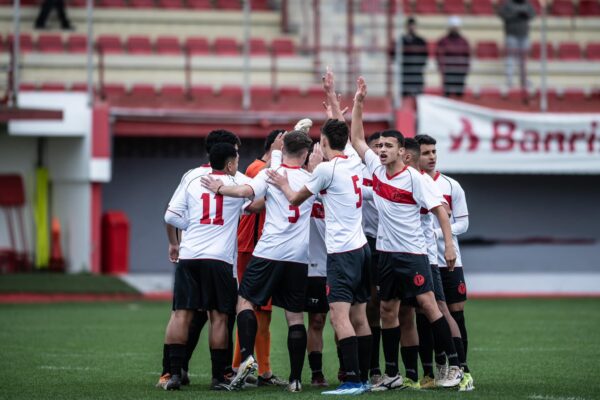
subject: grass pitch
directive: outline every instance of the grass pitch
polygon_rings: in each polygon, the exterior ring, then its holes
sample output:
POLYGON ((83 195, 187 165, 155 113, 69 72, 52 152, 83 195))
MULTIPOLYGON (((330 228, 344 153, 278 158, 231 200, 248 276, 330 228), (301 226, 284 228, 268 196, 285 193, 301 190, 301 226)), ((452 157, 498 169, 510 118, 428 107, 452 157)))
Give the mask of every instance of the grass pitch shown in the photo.
MULTIPOLYGON (((132 303, 86 303, 23 305, 0 305, 0 366, 5 378, 0 394, 0 398, 46 399, 73 398, 98 399, 160 399, 173 398, 282 399, 291 395, 277 388, 251 389, 233 393, 217 393, 208 391, 210 366, 205 329, 190 367, 192 384, 179 392, 165 392, 154 387, 160 372, 164 328, 169 316, 170 304, 163 302, 136 302, 132 303)), ((580 299, 576 300, 471 300, 466 311, 469 334, 469 361, 477 389, 469 394, 445 390, 374 393, 362 395, 371 398, 446 399, 450 398, 491 399, 578 400, 600 398, 600 380, 597 373, 600 355, 600 299, 580 299)), ((274 311, 272 329, 272 364, 275 373, 287 378, 288 367, 285 324, 281 310, 274 311)), ((329 324, 325 334, 324 371, 331 384, 336 384, 337 360, 329 324)), ((309 388, 310 372, 306 361, 304 372, 305 392, 292 395, 298 398, 322 398, 320 391, 309 388)))

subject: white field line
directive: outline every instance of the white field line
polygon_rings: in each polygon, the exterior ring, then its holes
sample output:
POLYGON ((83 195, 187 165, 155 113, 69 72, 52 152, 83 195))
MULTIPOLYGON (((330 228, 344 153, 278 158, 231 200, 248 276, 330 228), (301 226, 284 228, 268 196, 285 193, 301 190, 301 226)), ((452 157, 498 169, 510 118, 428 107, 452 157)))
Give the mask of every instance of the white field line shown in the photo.
POLYGON ((534 395, 530 395, 526 398, 533 400, 588 400, 588 399, 580 397, 570 397, 558 396, 546 395, 532 394, 534 395))
POLYGON ((37 368, 41 369, 48 370, 57 370, 78 371, 85 371, 96 370, 99 368, 89 367, 64 366, 42 365, 37 368))

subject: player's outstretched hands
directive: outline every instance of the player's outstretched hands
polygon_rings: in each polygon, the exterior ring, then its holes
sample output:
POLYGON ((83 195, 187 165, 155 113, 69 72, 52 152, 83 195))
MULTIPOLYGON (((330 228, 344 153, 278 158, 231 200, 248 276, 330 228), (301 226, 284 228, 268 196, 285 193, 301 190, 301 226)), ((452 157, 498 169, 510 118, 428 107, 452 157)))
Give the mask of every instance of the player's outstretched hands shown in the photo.
POLYGON ((278 134, 274 141, 271 145, 271 151, 276 150, 277 150, 281 151, 283 147, 283 139, 284 137, 287 133, 287 131, 279 134, 278 134))
POLYGON ((271 169, 267 169, 266 173, 269 179, 269 182, 276 186, 276 187, 280 189, 289 185, 289 184, 286 171, 284 170, 282 175, 271 169))
POLYGON ((323 155, 321 147, 319 143, 316 143, 314 146, 308 162, 307 169, 309 172, 313 172, 317 165, 323 161, 323 155))
POLYGON ((361 75, 357 80, 357 88, 354 99, 355 102, 362 102, 366 96, 367 94, 367 86, 365 81, 363 77, 361 75))
POLYGON ((455 249, 453 245, 451 246, 446 246, 445 248, 444 257, 449 271, 452 272, 454 269, 457 257, 455 249))
POLYGON ((334 75, 329 66, 327 66, 326 71, 322 78, 322 82, 324 90, 327 94, 332 94, 335 92, 334 81, 334 75))
POLYGON ((213 177, 209 175, 201 177, 201 183, 203 187, 215 193, 216 193, 221 186, 223 186, 223 182, 219 179, 213 177))
MULTIPOLYGON (((326 112, 327 118, 330 119, 334 119, 333 110, 331 103, 327 100, 322 102, 322 104, 326 112)), ((344 115, 349 111, 349 107, 344 107, 341 112, 343 116, 344 115)), ((341 102, 341 94, 337 93, 337 100, 339 105, 341 102)))

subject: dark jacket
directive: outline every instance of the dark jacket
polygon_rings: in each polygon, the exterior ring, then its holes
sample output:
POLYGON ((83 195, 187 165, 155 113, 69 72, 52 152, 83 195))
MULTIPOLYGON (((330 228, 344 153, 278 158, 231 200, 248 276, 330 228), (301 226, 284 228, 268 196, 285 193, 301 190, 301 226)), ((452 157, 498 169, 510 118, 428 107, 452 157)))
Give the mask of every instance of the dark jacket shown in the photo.
POLYGON ((437 42, 436 51, 436 57, 440 71, 444 74, 468 74, 470 63, 470 49, 469 44, 466 39, 462 37, 459 33, 453 34, 449 33, 437 42))
POLYGON ((529 31, 529 21, 535 17, 535 10, 530 2, 527 0, 520 2, 513 0, 506 0, 498 9, 498 15, 503 20, 505 35, 510 36, 514 36, 520 38, 524 38, 528 37, 529 31))
POLYGON ((423 81, 423 70, 427 62, 428 54, 427 44, 424 39, 416 35, 403 35, 402 40, 402 54, 403 52, 402 65, 403 85, 405 88, 405 92, 418 93, 422 91, 423 81))

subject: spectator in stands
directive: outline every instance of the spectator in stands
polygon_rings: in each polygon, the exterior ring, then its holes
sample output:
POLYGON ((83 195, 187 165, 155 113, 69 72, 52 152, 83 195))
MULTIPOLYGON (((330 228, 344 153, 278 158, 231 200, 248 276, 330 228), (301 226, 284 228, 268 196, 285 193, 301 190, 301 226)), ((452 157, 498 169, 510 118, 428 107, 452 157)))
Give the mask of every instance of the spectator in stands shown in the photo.
POLYGON ((448 33, 437 42, 436 49, 436 56, 439 68, 442 75, 444 94, 448 96, 454 95, 462 98, 464 90, 465 79, 470 67, 470 49, 468 41, 460 34, 459 29, 462 23, 461 19, 457 16, 451 16, 448 22, 449 28, 448 33))
POLYGON ((62 30, 73 30, 74 28, 71 23, 67 16, 66 9, 65 0, 44 0, 41 5, 39 13, 34 25, 35 29, 45 29, 47 20, 50 13, 52 9, 56 9, 61 25, 62 30))
POLYGON ((409 17, 406 23, 406 34, 402 36, 403 63, 402 66, 402 85, 403 95, 407 96, 415 96, 423 92, 423 86, 424 82, 423 75, 423 70, 427 62, 428 53, 426 41, 421 37, 416 34, 416 21, 413 17, 409 17))
POLYGON ((498 15, 503 20, 505 37, 506 59, 506 75, 508 88, 512 86, 515 61, 518 60, 519 65, 520 81, 521 87, 524 91, 527 85, 525 64, 527 55, 529 48, 529 21, 535 17, 535 10, 531 3, 527 0, 505 0, 498 9, 498 15))

